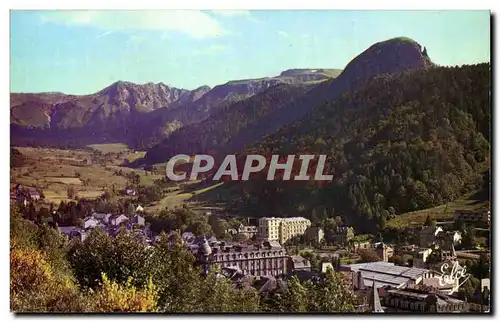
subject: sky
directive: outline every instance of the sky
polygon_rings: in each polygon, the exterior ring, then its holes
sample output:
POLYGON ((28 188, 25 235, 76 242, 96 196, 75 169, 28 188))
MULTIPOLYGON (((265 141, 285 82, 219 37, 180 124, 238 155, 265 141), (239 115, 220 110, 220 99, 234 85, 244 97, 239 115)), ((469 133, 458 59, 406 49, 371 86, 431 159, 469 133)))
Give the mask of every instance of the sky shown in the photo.
POLYGON ((160 82, 179 88, 193 89, 203 85, 213 86, 232 80, 276 76, 286 69, 297 68, 344 68, 350 60, 376 42, 402 36, 409 37, 426 47, 429 57, 438 65, 453 65, 472 64, 490 61, 490 13, 486 11, 339 11, 317 10, 306 11, 280 10, 256 11, 234 10, 219 11, 173 10, 151 11, 11 11, 10 19, 11 33, 11 92, 62 92, 70 94, 91 94, 119 80, 130 81, 135 83, 160 82))

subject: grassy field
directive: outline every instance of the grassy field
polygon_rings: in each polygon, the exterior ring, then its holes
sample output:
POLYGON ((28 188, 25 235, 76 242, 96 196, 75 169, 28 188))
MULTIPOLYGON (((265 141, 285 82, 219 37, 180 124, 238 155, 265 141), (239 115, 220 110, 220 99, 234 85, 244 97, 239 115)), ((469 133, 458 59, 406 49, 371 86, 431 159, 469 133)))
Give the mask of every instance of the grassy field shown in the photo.
POLYGON ((96 144, 88 145, 87 147, 98 151, 104 154, 109 153, 115 153, 126 152, 130 150, 127 145, 126 145, 122 143, 108 143, 106 144, 96 144))
POLYGON ((160 179, 164 177, 164 175, 158 174, 154 174, 149 171, 146 171, 141 169, 137 169, 129 168, 121 166, 113 165, 106 167, 112 171, 112 172, 122 170, 123 174, 130 173, 135 172, 135 173, 140 175, 140 184, 146 186, 153 185, 154 181, 160 179))
POLYGON ((470 199, 472 195, 469 195, 450 203, 432 208, 407 213, 400 215, 395 218, 388 221, 386 226, 389 228, 399 228, 423 226, 428 215, 437 221, 447 221, 453 219, 453 212, 456 210, 474 210, 487 209, 489 201, 470 199))
MULTIPOLYGON (((123 166, 122 160, 126 158, 132 161, 134 157, 139 158, 144 156, 144 152, 137 152, 129 150, 123 144, 97 144, 90 147, 103 153, 112 153, 111 157, 107 155, 96 156, 92 150, 67 150, 36 148, 16 147, 27 159, 27 163, 21 167, 11 168, 11 189, 18 183, 30 189, 41 189, 45 196, 45 203, 53 202, 57 204, 63 201, 70 201, 67 197, 68 186, 72 186, 76 190, 76 197, 93 199, 99 197, 109 187, 114 186, 120 190, 126 188, 127 184, 126 174, 134 172, 140 176, 140 184, 146 186, 153 185, 154 181, 164 177, 163 173, 154 173, 140 169, 134 169, 123 166), (120 170, 123 175, 116 175, 120 170)), ((204 202, 197 201, 192 197, 207 194, 213 189, 220 187, 223 184, 217 184, 195 190, 200 181, 190 181, 183 184, 177 189, 169 193, 160 201, 145 207, 147 211, 153 214, 167 208, 175 208, 187 202, 197 211, 207 211, 204 202), (189 191, 191 185, 194 189, 189 191)))
MULTIPOLYGON (((203 212, 207 211, 207 207, 204 207, 204 203, 203 203, 196 199, 196 196, 200 194, 205 193, 222 185, 224 183, 218 183, 211 186, 190 192, 185 192, 182 190, 177 190, 167 194, 163 199, 157 202, 152 205, 145 207, 145 210, 152 213, 156 213, 166 208, 173 208, 178 207, 187 202, 188 202, 190 206, 193 211, 198 211, 203 212)), ((186 189, 191 185, 199 184, 199 181, 193 181, 188 183, 184 184, 186 189)))
MULTIPOLYGON (((119 189, 125 188, 128 180, 122 176, 112 175, 115 169, 120 168, 126 171, 132 171, 124 167, 102 165, 99 161, 87 165, 87 159, 91 158, 93 152, 81 150, 67 150, 36 148, 19 147, 18 149, 29 161, 22 167, 11 169, 11 187, 17 184, 33 189, 37 188, 42 190, 46 198, 46 202, 53 202, 57 204, 63 200, 67 201, 67 190, 70 185, 75 188, 77 197, 91 198, 95 198, 101 195, 107 187, 114 185, 119 189)), ((156 177, 152 177, 144 180, 146 182, 152 182, 156 177)), ((143 170, 140 175, 145 178, 147 177, 143 170)))

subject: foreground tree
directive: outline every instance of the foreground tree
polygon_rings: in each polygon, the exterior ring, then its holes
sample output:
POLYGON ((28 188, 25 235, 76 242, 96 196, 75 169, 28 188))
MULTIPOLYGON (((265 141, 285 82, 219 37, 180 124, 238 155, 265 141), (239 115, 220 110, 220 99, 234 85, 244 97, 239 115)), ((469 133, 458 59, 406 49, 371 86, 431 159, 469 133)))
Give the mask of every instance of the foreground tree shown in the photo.
POLYGON ((103 272, 101 279, 102 279, 102 283, 96 292, 90 291, 89 306, 92 312, 153 312, 157 311, 157 291, 150 278, 148 284, 144 287, 139 289, 132 285, 130 277, 125 286, 109 280, 103 272))
POLYGON ((315 282, 309 281, 305 282, 301 282, 295 277, 291 278, 287 283, 286 288, 279 287, 274 291, 269 294, 264 295, 261 302, 263 310, 269 312, 288 312, 292 313, 299 312, 355 312, 357 304, 360 304, 360 300, 348 286, 340 273, 335 273, 330 268, 325 275, 324 280, 315 282))

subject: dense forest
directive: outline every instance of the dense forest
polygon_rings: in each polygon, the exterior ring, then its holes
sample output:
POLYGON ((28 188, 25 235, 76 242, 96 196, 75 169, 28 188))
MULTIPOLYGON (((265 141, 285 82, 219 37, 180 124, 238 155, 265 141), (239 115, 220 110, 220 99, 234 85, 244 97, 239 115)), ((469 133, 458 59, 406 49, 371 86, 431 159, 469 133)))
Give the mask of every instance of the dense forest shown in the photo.
POLYGON ((245 100, 232 104, 227 104, 219 109, 203 122, 186 126, 174 132, 160 144, 148 151, 147 159, 149 163, 161 162, 170 158, 180 153, 191 155, 199 153, 205 153, 213 151, 222 146, 234 137, 244 128, 268 114, 278 110, 286 103, 303 94, 308 87, 304 85, 278 84, 265 91, 245 100))
POLYGON ((384 227, 387 220, 399 214, 438 205, 452 200, 465 193, 476 190, 482 185, 483 173, 489 168, 490 148, 490 90, 491 68, 489 64, 446 68, 442 67, 409 71, 396 75, 383 74, 370 79, 357 91, 345 94, 339 98, 313 109, 306 117, 283 128, 276 134, 268 136, 257 144, 245 150, 243 154, 277 154, 284 155, 300 153, 317 154, 328 154, 326 172, 334 175, 333 181, 319 186, 313 182, 301 185, 282 181, 268 181, 256 179, 243 183, 235 183, 243 193, 243 206, 252 211, 264 214, 309 213, 315 206, 323 206, 345 217, 361 231, 371 231, 384 227))

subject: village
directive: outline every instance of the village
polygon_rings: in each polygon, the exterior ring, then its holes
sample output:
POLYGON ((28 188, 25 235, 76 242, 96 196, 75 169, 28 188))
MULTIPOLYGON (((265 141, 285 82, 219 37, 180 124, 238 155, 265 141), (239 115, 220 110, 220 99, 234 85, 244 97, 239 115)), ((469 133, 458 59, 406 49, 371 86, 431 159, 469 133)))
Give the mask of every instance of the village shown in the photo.
MULTIPOLYGON (((287 280, 295 276, 303 281, 317 281, 323 279, 328 268, 341 273, 354 291, 365 300, 357 309, 363 312, 467 312, 471 311, 484 312, 489 311, 489 266, 483 276, 474 276, 480 279, 470 297, 464 296, 463 286, 471 276, 471 267, 485 266, 490 260, 490 249, 463 249, 460 226, 469 225, 480 231, 488 231, 490 224, 490 212, 456 210, 452 221, 441 222, 429 221, 418 233, 418 244, 388 244, 378 239, 355 234, 353 227, 345 225, 341 222, 327 234, 329 242, 325 243, 325 230, 303 217, 263 217, 245 221, 223 231, 230 240, 220 240, 214 235, 197 234, 188 230, 159 231, 152 228, 142 205, 129 203, 126 213, 97 212, 91 207, 87 209, 88 214, 75 225, 60 225, 62 215, 55 209, 44 219, 46 224, 55 228, 69 240, 75 238, 83 242, 92 230, 101 229, 113 237, 124 231, 135 234, 150 245, 162 238, 166 238, 171 242, 179 241, 191 251, 204 274, 217 269, 219 277, 230 279, 236 286, 249 285, 260 293, 286 287, 287 280), (463 275, 456 275, 457 269, 463 275)), ((28 209, 42 197, 39 192, 25 189, 21 185, 17 185, 11 197, 12 201, 23 209, 28 209)), ((215 211, 208 211, 203 215, 209 218, 225 217, 215 211)), ((126 188, 122 193, 127 196, 136 196, 136 190, 126 188)))

